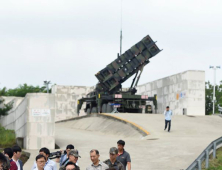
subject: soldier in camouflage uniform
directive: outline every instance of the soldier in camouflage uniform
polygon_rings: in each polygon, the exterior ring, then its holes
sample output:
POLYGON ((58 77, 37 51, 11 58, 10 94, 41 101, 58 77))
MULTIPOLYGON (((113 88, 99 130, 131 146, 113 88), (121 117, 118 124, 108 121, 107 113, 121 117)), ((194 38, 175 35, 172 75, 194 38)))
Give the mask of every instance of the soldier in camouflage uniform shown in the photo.
POLYGON ((118 170, 124 170, 124 167, 122 163, 116 159, 118 155, 118 149, 116 147, 112 147, 111 149, 110 147, 110 153, 109 151, 110 155, 110 159, 108 159, 105 161, 103 162, 109 166, 109 168, 112 168, 118 170))

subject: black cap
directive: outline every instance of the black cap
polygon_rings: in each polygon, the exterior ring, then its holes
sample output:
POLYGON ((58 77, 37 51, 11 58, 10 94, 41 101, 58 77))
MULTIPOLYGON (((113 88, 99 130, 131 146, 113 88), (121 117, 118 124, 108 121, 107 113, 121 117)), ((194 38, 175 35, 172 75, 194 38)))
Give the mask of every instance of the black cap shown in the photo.
POLYGON ((168 108, 169 108, 169 106, 165 107, 168 108))

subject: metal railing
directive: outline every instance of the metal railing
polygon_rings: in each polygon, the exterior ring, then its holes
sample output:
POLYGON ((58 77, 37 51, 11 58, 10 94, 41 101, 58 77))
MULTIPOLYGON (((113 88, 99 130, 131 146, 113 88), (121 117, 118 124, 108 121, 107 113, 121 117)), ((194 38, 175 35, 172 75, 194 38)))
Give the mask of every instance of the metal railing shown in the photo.
POLYGON ((221 147, 222 143, 222 137, 219 138, 210 143, 208 146, 198 157, 187 169, 188 170, 201 170, 202 168, 202 162, 205 161, 205 168, 209 168, 209 156, 213 151, 213 159, 217 158, 216 157, 216 150, 221 147))

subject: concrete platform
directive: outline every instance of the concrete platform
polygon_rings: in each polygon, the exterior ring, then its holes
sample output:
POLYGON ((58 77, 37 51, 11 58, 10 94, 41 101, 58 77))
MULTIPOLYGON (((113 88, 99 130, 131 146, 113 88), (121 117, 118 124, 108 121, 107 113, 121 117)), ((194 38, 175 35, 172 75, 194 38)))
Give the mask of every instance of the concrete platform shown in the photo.
POLYGON ((146 114, 116 114, 114 115, 120 118, 135 123, 142 128, 150 133, 150 134, 144 137, 138 132, 138 134, 129 127, 127 129, 125 123, 120 124, 119 121, 111 120, 103 120, 100 118, 84 118, 56 124, 56 142, 61 148, 65 148, 67 144, 73 144, 79 151, 82 158, 79 159, 79 164, 81 169, 85 169, 91 162, 89 156, 89 151, 95 148, 100 151, 102 161, 108 158, 109 154, 108 152, 110 147, 116 146, 116 142, 120 139, 126 140, 126 150, 130 153, 132 161, 132 170, 145 170, 149 169, 156 170, 171 170, 186 169, 208 145, 209 143, 222 135, 222 118, 218 116, 201 116, 197 117, 179 116, 173 116, 172 121, 172 128, 170 133, 164 131, 164 116, 159 114, 152 115, 146 114), (115 133, 117 128, 120 133, 115 133))

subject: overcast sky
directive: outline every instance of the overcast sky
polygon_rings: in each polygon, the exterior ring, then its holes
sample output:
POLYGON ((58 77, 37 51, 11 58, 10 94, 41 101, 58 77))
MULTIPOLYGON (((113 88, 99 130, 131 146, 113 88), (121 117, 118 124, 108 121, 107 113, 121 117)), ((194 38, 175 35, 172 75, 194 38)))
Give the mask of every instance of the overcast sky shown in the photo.
MULTIPOLYGON (((15 88, 20 84, 27 83, 33 85, 43 85, 44 80, 48 80, 59 85, 75 85, 92 86, 96 84, 97 80, 95 74, 116 58, 119 48, 120 22, 121 0, 6 0, 0 2, 0 87, 15 88)), ((123 8, 122 12, 123 20, 123 51, 125 51, 144 37, 149 34, 157 43, 158 47, 164 50, 150 60, 152 61, 145 68, 139 84, 141 84, 181 72, 188 70, 204 70, 206 73, 206 80, 213 81, 213 70, 209 70, 209 65, 221 65, 222 61, 222 0, 217 0, 122 0, 123 8)), ((217 71, 217 81, 222 80, 222 69, 217 71)), ((126 82, 123 86, 129 86, 130 82, 126 82)))

